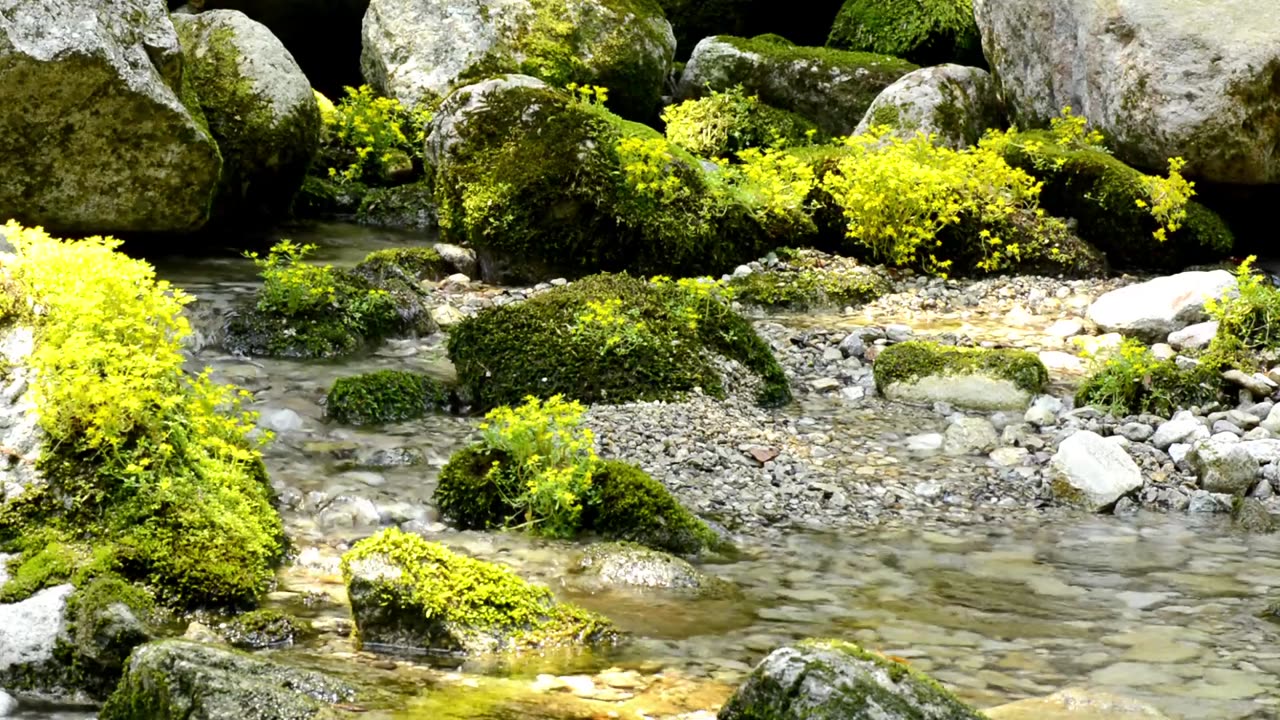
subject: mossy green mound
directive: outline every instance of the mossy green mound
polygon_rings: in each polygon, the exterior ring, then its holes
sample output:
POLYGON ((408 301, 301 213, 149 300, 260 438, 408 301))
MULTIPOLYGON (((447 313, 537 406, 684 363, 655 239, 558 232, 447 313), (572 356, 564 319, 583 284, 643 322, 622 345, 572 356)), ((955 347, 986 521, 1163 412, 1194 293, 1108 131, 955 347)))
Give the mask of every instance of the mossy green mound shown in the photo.
POLYGON ((583 402, 621 403, 637 400, 670 399, 697 388, 717 397, 724 397, 725 388, 711 356, 718 354, 741 363, 763 381, 758 400, 774 406, 790 399, 786 378, 768 346, 747 322, 714 292, 714 286, 695 283, 653 283, 623 275, 600 274, 537 295, 523 302, 487 309, 457 325, 450 334, 447 351, 456 368, 460 386, 468 389, 475 406, 481 409, 518 404, 528 395, 546 398, 559 394, 583 402))
POLYGON ((915 402, 943 401, 962 407, 984 410, 1021 409, 1046 388, 1049 380, 1048 371, 1036 355, 1027 351, 1006 349, 961 348, 924 341, 908 341, 887 347, 876 356, 873 371, 877 390, 891 398, 915 402))
POLYGON ((34 372, 33 391, 43 442, 36 469, 39 479, 0 505, 0 547, 22 552, 17 580, 29 591, 68 579, 79 584, 110 573, 153 589, 161 603, 180 608, 252 603, 272 578, 285 541, 257 444, 251 437, 254 416, 239 411, 240 395, 201 376, 189 376, 183 369, 182 343, 190 330, 181 308, 190 298, 156 279, 150 266, 115 252, 118 241, 99 238, 67 243, 11 224, 4 231, 17 252, 5 260, 4 317, 12 326, 33 328, 35 349, 23 363, 34 372))
POLYGON ((1220 258, 1230 251, 1234 241, 1231 231, 1217 214, 1195 201, 1186 205, 1187 215, 1180 230, 1168 234, 1166 241, 1157 240, 1154 234, 1160 226, 1149 210, 1150 196, 1143 181, 1143 174, 1110 155, 1097 149, 1065 146, 1056 142, 1052 133, 1041 131, 1025 131, 1013 135, 1004 147, 1004 157, 1009 164, 1024 170, 1045 183, 1040 198, 1041 205, 1053 215, 1076 219, 1078 235, 1105 253, 1114 268, 1154 268, 1175 270, 1220 258))
POLYGON ((778 263, 747 275, 733 278, 729 284, 735 299, 741 302, 769 308, 800 310, 816 307, 841 307, 861 305, 872 301, 890 292, 893 286, 885 275, 873 269, 839 257, 827 256, 812 250, 787 250, 777 252, 778 263))
POLYGON ((1218 364, 1210 361, 1183 368, 1171 359, 1157 359, 1150 349, 1138 341, 1130 339, 1124 342, 1114 353, 1104 356, 1077 390, 1075 400, 1077 406, 1093 406, 1104 410, 1117 417, 1147 413, 1165 417, 1171 417, 1177 410, 1208 403, 1218 399, 1222 393, 1223 385, 1218 364))
POLYGON ((705 171, 697 159, 645 126, 625 121, 594 103, 516 75, 457 90, 439 111, 431 143, 437 143, 435 186, 442 236, 519 269, 514 279, 545 279, 561 275, 578 276, 601 270, 684 276, 724 272, 781 241, 790 228, 777 229, 760 203, 716 174, 705 171))
POLYGON ((234 647, 248 649, 258 649, 275 646, 292 645, 297 637, 303 633, 305 628, 302 621, 286 613, 272 609, 259 609, 242 614, 221 625, 219 629, 221 635, 234 647))
POLYGON ((985 67, 980 35, 975 20, 972 0, 847 0, 838 16, 828 39, 828 46, 847 50, 875 52, 904 58, 922 66, 932 66, 947 63, 985 67))
POLYGON ((361 425, 396 422, 415 419, 448 407, 450 403, 450 394, 441 383, 425 375, 404 371, 385 370, 358 376, 339 378, 329 391, 326 401, 326 413, 330 418, 345 424, 361 425))
POLYGON ((505 567, 459 555, 421 537, 390 529, 356 544, 342 559, 342 570, 347 586, 359 640, 363 646, 387 646, 405 650, 467 654, 521 651, 606 643, 616 640, 619 635, 607 620, 569 604, 557 602, 549 589, 527 583, 505 567))
POLYGON ((723 92, 713 92, 709 96, 667 107, 663 113, 667 139, 695 155, 708 158, 729 157, 734 153, 752 147, 794 146, 817 139, 817 126, 798 115, 762 104, 756 96, 747 96, 739 87, 723 92))

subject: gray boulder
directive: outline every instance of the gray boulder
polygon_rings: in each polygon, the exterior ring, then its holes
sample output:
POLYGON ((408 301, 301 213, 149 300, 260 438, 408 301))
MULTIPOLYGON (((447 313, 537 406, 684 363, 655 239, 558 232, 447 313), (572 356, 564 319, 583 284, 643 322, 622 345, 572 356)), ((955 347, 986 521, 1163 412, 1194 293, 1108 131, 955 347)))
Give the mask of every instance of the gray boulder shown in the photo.
POLYGON ((1162 342, 1173 332, 1208 319, 1204 306, 1207 299, 1217 299, 1236 288, 1235 276, 1224 270, 1186 272, 1124 287, 1102 295, 1088 308, 1087 317, 1105 332, 1116 332, 1152 343, 1162 342))
POLYGON ((318 672, 294 669, 274 662, 227 649, 180 640, 166 640, 139 647, 130 658, 127 672, 99 714, 100 720, 304 720, 329 716, 332 704, 354 700, 357 693, 350 685, 318 672))
POLYGON ((277 218, 287 214, 319 146, 321 121, 319 107, 310 83, 288 51, 266 27, 231 9, 173 17, 187 62, 187 75, 223 156, 224 163, 215 208, 218 218, 277 218))
POLYGON ((1216 336, 1219 325, 1217 321, 1208 321, 1194 324, 1168 334, 1167 340, 1168 344, 1177 350, 1200 350, 1206 348, 1216 336))
POLYGON ((956 149, 976 145, 988 128, 1001 126, 1003 110, 994 80, 988 72, 982 69, 951 64, 919 69, 907 74, 888 87, 876 98, 855 130, 856 135, 864 133, 871 127, 883 125, 892 128, 896 136, 909 139, 919 133, 934 135, 936 144, 956 149))
POLYGON ((1096 0, 975 0, 974 7, 985 51, 1020 126, 1040 126, 1069 105, 1112 138, 1118 157, 1133 165, 1164 171, 1168 157, 1181 156, 1188 160, 1190 173, 1207 180, 1230 183, 1280 183, 1280 107, 1274 91, 1280 59, 1280 17, 1273 0, 1235 0, 1231 2, 1171 2, 1167 0, 1131 0, 1101 3, 1096 0))
POLYGON ((887 56, 792 46, 763 40, 720 36, 703 39, 695 48, 678 84, 676 100, 696 99, 710 91, 724 91, 741 84, 748 95, 758 95, 765 104, 802 115, 831 135, 849 135, 881 92, 917 67, 905 61, 887 56))
POLYGON ((943 449, 946 454, 955 456, 973 454, 984 454, 993 450, 999 443, 999 436, 990 420, 977 417, 963 417, 957 419, 948 426, 945 432, 943 449))
POLYGON ((1090 431, 1078 431, 1062 441, 1050 462, 1050 479, 1053 492, 1060 500, 1098 512, 1111 508, 1122 497, 1142 487, 1143 477, 1140 469, 1124 448, 1090 431))
POLYGON ((572 568, 571 584, 590 591, 633 588, 688 591, 698 595, 723 595, 733 592, 733 586, 728 582, 705 574, 683 559, 633 543, 616 542, 594 544, 585 551, 572 568))
POLYGON ((445 96, 454 88, 501 73, 524 73, 560 86, 572 82, 609 87, 609 106, 623 116, 646 119, 656 107, 676 50, 673 30, 656 4, 637 0, 372 0, 363 21, 363 49, 361 65, 365 78, 375 89, 412 107, 445 96))
POLYGON ((1235 494, 1245 494, 1261 477, 1259 461, 1241 444, 1222 444, 1207 440, 1202 440, 1193 444, 1186 458, 1199 478, 1201 487, 1212 493, 1235 494))
POLYGON ((932 679, 890 659, 868 652, 853 644, 837 640, 805 640, 794 646, 776 650, 762 661, 719 713, 718 720, 813 720, 819 718, 850 720, 981 720, 983 715, 962 703, 932 679))
POLYGON ((163 0, 115 0, 106 3, 77 0, 0 0, 0 173, 0 216, 62 232, 191 231, 205 224, 222 164, 216 143, 205 126, 198 105, 182 90, 183 57, 163 0))

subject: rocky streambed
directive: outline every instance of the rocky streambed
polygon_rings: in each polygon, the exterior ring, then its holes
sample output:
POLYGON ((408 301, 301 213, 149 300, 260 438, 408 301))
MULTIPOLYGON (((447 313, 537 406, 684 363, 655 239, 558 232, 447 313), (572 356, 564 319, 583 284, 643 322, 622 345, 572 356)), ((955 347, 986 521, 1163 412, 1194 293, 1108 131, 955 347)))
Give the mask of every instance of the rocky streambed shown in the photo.
MULTIPOLYGON (((746 398, 593 407, 587 417, 604 454, 635 461, 669 486, 685 504, 729 531, 743 552, 700 568, 738 588, 728 595, 600 588, 574 572, 582 546, 517 534, 458 532, 442 522, 430 500, 440 467, 475 435, 477 419, 444 415, 369 430, 326 422, 322 399, 335 378, 376 369, 415 369, 448 378, 441 335, 389 344, 369 357, 326 364, 226 356, 213 345, 195 347, 191 363, 250 390, 263 427, 277 435, 266 456, 295 551, 268 603, 308 619, 314 628, 295 648, 274 650, 302 663, 328 662, 366 674, 390 689, 395 699, 375 715, 460 718, 619 716, 709 717, 758 661, 774 649, 806 637, 842 636, 926 671, 981 708, 1081 685, 1148 702, 1174 718, 1266 718, 1280 711, 1280 627, 1258 616, 1280 586, 1280 537, 1233 531, 1228 516, 1217 508, 1186 468, 1152 454, 1143 464, 1146 486, 1120 517, 1067 510, 1054 502, 1045 470, 1061 433, 1078 427, 1113 435, 1118 422, 1044 400, 1025 413, 958 413, 944 404, 931 407, 888 402, 876 394, 866 353, 880 342, 940 334, 956 342, 1024 347, 1052 360, 1054 387, 1063 395, 1082 365, 1070 336, 1080 332, 1091 299, 1126 282, 1019 278, 964 282, 899 278, 894 292, 864 308, 805 314, 761 314, 755 322, 788 371, 798 401, 781 410, 763 410, 746 398), (394 524, 473 556, 507 564, 566 598, 606 615, 635 637, 619 649, 574 657, 531 657, 515 666, 426 667, 418 661, 355 652, 337 559, 352 542, 394 524)), ((197 296, 196 332, 255 287, 253 265, 239 260, 159 262, 161 274, 197 296)), ((323 226, 295 238, 322 244, 321 260, 345 265, 405 237, 343 226, 323 226)), ((457 281, 440 291, 461 315, 528 293, 457 281)), ((49 708, 23 709, 24 717, 61 716, 49 708)))

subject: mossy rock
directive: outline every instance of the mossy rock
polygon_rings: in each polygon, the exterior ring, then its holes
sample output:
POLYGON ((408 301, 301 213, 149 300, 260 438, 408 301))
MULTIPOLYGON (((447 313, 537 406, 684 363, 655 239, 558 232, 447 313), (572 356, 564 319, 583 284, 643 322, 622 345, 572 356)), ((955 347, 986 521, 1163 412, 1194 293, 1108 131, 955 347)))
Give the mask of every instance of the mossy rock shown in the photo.
POLYGON ((473 655, 607 644, 616 641, 620 635, 607 620, 572 605, 557 602, 549 589, 528 583, 504 567, 459 555, 416 535, 389 529, 356 544, 341 560, 360 646, 411 651, 473 655))
POLYGON ((697 159, 646 126, 627 122, 596 104, 584 102, 527 77, 505 76, 459 90, 447 99, 435 118, 427 152, 435 170, 434 181, 442 238, 477 250, 485 267, 513 267, 511 275, 486 279, 526 281, 610 271, 681 276, 721 273, 762 254, 778 240, 761 205, 705 170, 697 159), (663 159, 641 163, 665 189, 652 191, 625 168, 637 162, 622 155, 623 142, 637 142, 663 159))
POLYGON ((873 371, 877 389, 888 398, 916 402, 947 402, 953 405, 979 410, 1024 409, 1035 395, 1045 391, 1049 378, 1047 369, 1035 354, 1020 350, 951 347, 925 341, 909 341, 886 347, 875 359, 873 371))
POLYGON ((1216 260, 1230 252, 1235 239, 1224 221, 1213 211, 1194 201, 1187 203, 1187 216, 1180 229, 1161 242, 1153 235, 1160 225, 1138 201, 1149 204, 1149 195, 1144 186, 1142 173, 1098 149, 1069 147, 1058 144, 1050 133, 1043 131, 1024 131, 1013 136, 1003 150, 1006 161, 1044 182, 1040 203, 1049 213, 1077 221, 1077 234, 1106 254, 1109 262, 1115 269, 1140 268, 1175 270, 1216 260))
POLYGON ((306 628, 302 621, 284 612, 273 609, 260 609, 239 615, 219 626, 219 633, 231 646, 244 649, 259 649, 292 645, 298 637, 302 635, 306 628))
POLYGON ((893 285, 884 274, 871 268, 837 258, 823 257, 812 251, 778 252, 778 258, 787 258, 775 266, 732 279, 729 284, 737 301, 762 307, 801 310, 819 307, 841 308, 866 304, 890 292, 893 285))
POLYGON ((356 220, 359 224, 388 228, 417 230, 434 230, 438 225, 438 211, 435 204, 433 188, 425 181, 386 188, 374 188, 364 195, 356 212, 356 220))
POLYGON ((339 184, 329 179, 308 175, 293 200, 292 211, 293 216, 300 219, 326 219, 351 216, 355 214, 361 206, 365 195, 369 192, 369 188, 358 182, 339 184))
POLYGON ((355 425, 381 424, 416 419, 450 406, 450 393, 441 383, 426 375, 404 371, 385 370, 363 375, 341 378, 335 382, 326 399, 326 414, 337 422, 355 425))
POLYGON ((497 472, 510 460, 505 453, 487 448, 482 444, 475 444, 456 451, 441 470, 432 499, 442 515, 464 530, 487 530, 505 527, 515 523, 520 513, 507 500, 491 472, 497 472))
POLYGON ((841 640, 811 639, 775 651, 762 661, 719 713, 720 720, 795 720, 885 718, 896 720, 984 720, 981 713, 963 703, 934 680, 905 664, 841 640))
POLYGON ((1248 532, 1257 533, 1272 533, 1280 529, 1280 524, 1261 501, 1255 498, 1235 497, 1233 501, 1232 514, 1233 524, 1238 528, 1248 532))
POLYGON ((600 274, 537 295, 525 301, 484 310, 452 328, 447 349, 460 381, 478 409, 520 404, 527 395, 547 398, 557 394, 586 403, 621 403, 639 400, 673 399, 698 387, 715 398, 725 396, 723 383, 711 356, 717 354, 738 361, 764 381, 758 397, 763 404, 776 405, 791 398, 787 379, 771 350, 746 320, 713 295, 700 295, 670 283, 660 285, 623 275, 600 274))
POLYGON ((840 12, 828 38, 828 45, 839 49, 880 53, 900 57, 925 67, 949 63, 985 67, 979 30, 976 24, 972 0, 847 0, 840 12))
POLYGON ((668 140, 695 155, 708 158, 731 157, 735 152, 754 147, 787 147, 822 140, 815 125, 797 114, 771 107, 760 102, 758 98, 746 96, 740 89, 735 88, 723 93, 717 93, 669 107, 663 113, 668 140))
POLYGON ((898 79, 919 68, 914 64, 888 55, 789 45, 767 39, 718 36, 705 39, 699 43, 682 76, 676 94, 678 100, 697 98, 714 91, 723 92, 740 84, 747 94, 757 96, 767 105, 795 113, 816 124, 823 132, 833 136, 850 134, 879 94, 898 79))
POLYGON ((637 591, 669 591, 683 596, 704 599, 741 597, 741 592, 732 583, 702 572, 687 561, 669 554, 634 543, 623 542, 593 543, 576 559, 570 569, 571 577, 565 579, 575 587, 590 592, 626 590, 637 591))
POLYGON ((751 36, 758 33, 767 33, 758 37, 794 44, 818 45, 824 42, 843 0, 812 0, 805 5, 802 13, 772 0, 658 0, 672 25, 677 39, 677 58, 687 59, 698 42, 707 37, 719 35, 751 36))

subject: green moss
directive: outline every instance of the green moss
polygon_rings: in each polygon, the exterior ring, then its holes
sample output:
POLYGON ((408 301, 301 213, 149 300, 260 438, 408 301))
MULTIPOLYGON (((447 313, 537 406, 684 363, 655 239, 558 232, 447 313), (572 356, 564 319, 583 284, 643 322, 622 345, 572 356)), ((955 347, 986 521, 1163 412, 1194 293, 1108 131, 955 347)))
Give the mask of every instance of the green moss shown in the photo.
POLYGON ((1040 204, 1051 214, 1076 219, 1079 236, 1105 253, 1114 268, 1157 268, 1174 270, 1220 258, 1232 249, 1233 235, 1219 216, 1195 201, 1188 204, 1186 222, 1163 243, 1152 235, 1159 225, 1149 212, 1137 203, 1148 199, 1142 180, 1142 174, 1108 154, 1094 149, 1070 148, 1057 144, 1050 133, 1042 131, 1025 131, 1015 134, 1004 150, 1005 161, 1044 181, 1040 204))
POLYGON ((42 537, 34 542, 25 543, 33 549, 10 562, 9 579, 0 589, 0 603, 10 603, 24 600, 40 590, 69 581, 83 557, 84 551, 46 537, 42 537))
POLYGON ((329 392, 326 401, 326 412, 329 417, 344 424, 362 425, 397 422, 419 418, 450 405, 449 392, 437 381, 427 376, 413 372, 386 370, 337 380, 329 392))
POLYGON ((340 185, 328 179, 308 175, 304 180, 301 188, 294 198, 292 212, 295 217, 302 219, 325 219, 353 214, 357 211, 369 189, 361 183, 355 182, 340 185))
POLYGON ((767 33, 752 37, 751 40, 758 43, 770 43, 793 47, 797 44, 780 35, 773 33, 767 33))
POLYGON ((789 254, 789 259, 777 268, 771 268, 731 280, 730 285, 736 299, 749 304, 798 310, 823 306, 845 307, 866 304, 891 291, 891 284, 885 276, 869 268, 855 265, 845 265, 830 267, 820 264, 818 257, 807 251, 789 254))
POLYGON ((828 46, 849 50, 875 52, 904 58, 923 66, 951 63, 974 66, 985 66, 972 0, 847 0, 837 18, 828 40, 828 46))
POLYGON ((393 637, 405 641, 415 641, 426 649, 447 652, 514 651, 611 641, 617 634, 607 620, 572 605, 557 602, 549 589, 527 583, 505 567, 458 555, 419 536, 389 529, 356 544, 342 559, 341 568, 352 599, 352 607, 362 642, 380 644, 393 637))
POLYGON ((228 643, 234 647, 250 649, 258 649, 275 646, 292 645, 297 637, 304 632, 305 627, 301 621, 286 613, 273 609, 260 609, 239 615, 220 626, 219 630, 228 643))
POLYGON ((748 97, 739 86, 722 93, 713 91, 709 96, 668 107, 663 113, 667 138, 673 143, 696 155, 704 157, 730 157, 733 153, 752 147, 785 147, 803 144, 819 139, 817 127, 798 115, 762 104, 756 96, 748 97))
POLYGON ((132 650, 151 639, 152 631, 148 623, 154 608, 154 598, 150 593, 114 575, 104 575, 86 584, 68 598, 67 607, 69 645, 62 650, 70 658, 70 671, 77 679, 76 685, 82 687, 94 697, 106 697, 114 688, 132 650))
POLYGON ((440 473, 433 499, 442 516, 451 520, 462 530, 485 530, 509 526, 517 517, 518 512, 504 497, 497 482, 489 475, 490 471, 500 472, 503 464, 509 462, 505 453, 489 449, 482 444, 475 444, 455 452, 440 473))
POLYGON ((372 189, 363 197, 356 212, 356 219, 360 224, 401 229, 431 229, 436 227, 438 221, 432 186, 424 181, 395 187, 372 189))
POLYGON ((1044 391, 1049 379, 1047 369, 1035 354, 1023 350, 968 348, 960 348, 923 341, 910 341, 886 347, 876 358, 873 368, 877 389, 883 392, 886 387, 895 383, 911 383, 921 378, 931 376, 958 376, 978 373, 1010 381, 1018 388, 1034 395, 1044 391))
POLYGON ((780 404, 791 397, 786 378, 768 346, 745 320, 713 295, 700 296, 674 284, 657 285, 623 275, 598 275, 539 294, 523 302, 487 309, 457 325, 450 334, 447 351, 456 368, 460 385, 468 389, 475 405, 481 409, 518 404, 528 395, 547 398, 557 394, 584 402, 622 403, 637 400, 670 399, 698 387, 717 398, 725 395, 720 378, 710 356, 713 352, 738 361, 765 381, 759 397, 763 404, 780 404), (612 308, 606 324, 591 321, 589 313, 605 305, 612 308))
POLYGON ((584 525, 607 538, 629 541, 681 555, 696 555, 707 549, 722 550, 726 548, 717 534, 680 504, 662 484, 634 465, 616 461, 606 461, 593 479, 599 492, 597 502, 584 511, 584 525))
POLYGON ((1147 413, 1165 417, 1171 417, 1176 410, 1206 404, 1222 396, 1223 382, 1214 363, 1204 362, 1184 369, 1171 360, 1157 360, 1150 350, 1136 341, 1129 340, 1115 354, 1095 367, 1090 375, 1077 390, 1075 400, 1077 406, 1093 406, 1104 410, 1117 417, 1147 413))
POLYGON ((353 273, 376 285, 384 283, 391 278, 413 282, 418 282, 426 280, 434 281, 442 279, 450 274, 450 268, 433 247, 398 247, 389 249, 379 250, 369 254, 353 269, 353 273))

